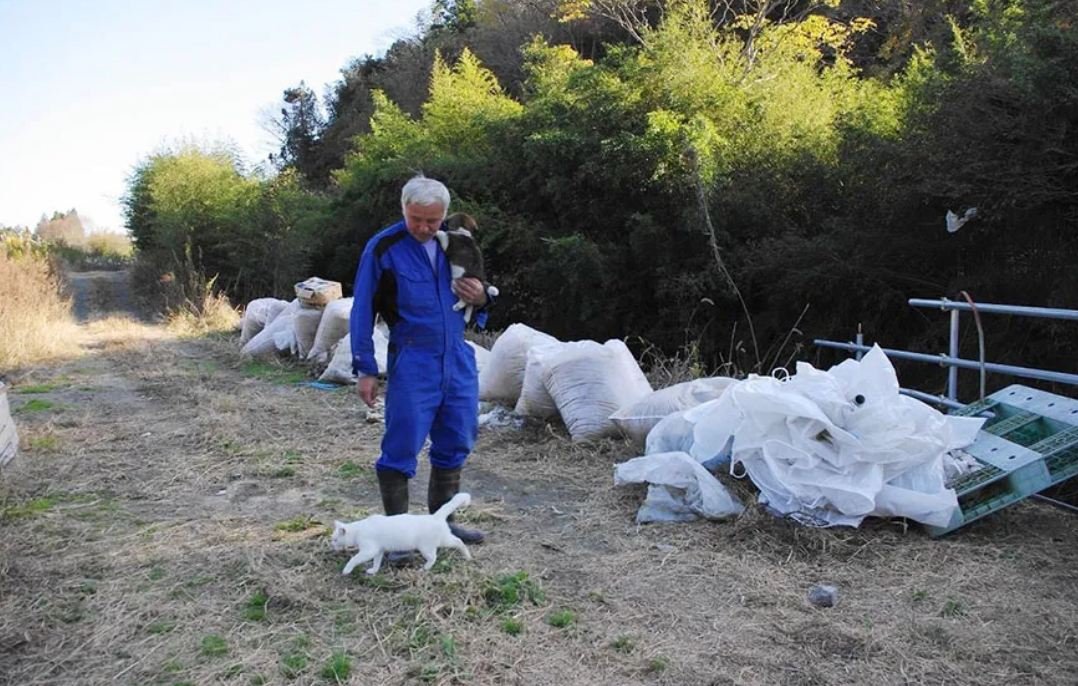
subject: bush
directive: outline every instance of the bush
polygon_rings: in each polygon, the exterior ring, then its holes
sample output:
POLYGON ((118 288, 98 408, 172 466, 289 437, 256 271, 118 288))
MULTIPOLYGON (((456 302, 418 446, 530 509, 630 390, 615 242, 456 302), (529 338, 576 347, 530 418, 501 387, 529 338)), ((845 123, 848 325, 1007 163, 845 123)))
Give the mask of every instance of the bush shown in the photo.
POLYGON ((0 237, 0 371, 71 353, 77 350, 73 335, 75 324, 72 314, 70 301, 65 295, 57 261, 49 253, 46 247, 27 238, 9 235, 0 237))

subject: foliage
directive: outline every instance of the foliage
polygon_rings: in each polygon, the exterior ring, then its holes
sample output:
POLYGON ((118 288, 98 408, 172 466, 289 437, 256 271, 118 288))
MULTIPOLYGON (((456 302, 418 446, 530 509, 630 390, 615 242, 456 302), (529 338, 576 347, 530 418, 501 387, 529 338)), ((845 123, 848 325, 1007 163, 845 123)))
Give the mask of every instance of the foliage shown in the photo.
MULTIPOLYGON (((348 64, 320 110, 310 89, 292 89, 282 173, 268 180, 244 173, 235 158, 217 151, 181 151, 149 158, 133 176, 127 202, 129 223, 141 255, 153 256, 176 277, 186 267, 218 278, 219 288, 242 297, 279 294, 296 274, 314 273, 350 284, 359 251, 370 236, 399 217, 399 186, 417 171, 448 182, 457 207, 476 215, 491 278, 503 291, 491 325, 524 321, 565 339, 636 336, 659 351, 693 350, 694 366, 766 372, 813 336, 842 337, 860 322, 872 341, 938 351, 947 326, 912 313, 905 300, 968 291, 981 300, 1064 307, 1078 298, 1078 277, 1066 264, 1075 247, 1076 119, 1078 115, 1078 6, 1046 0, 929 0, 925 3, 758 0, 548 0, 526 2, 436 2, 430 24, 386 53, 348 64), (979 217, 955 235, 944 232, 944 214, 977 206, 979 217)), ((997 323, 989 333, 990 357, 1028 365, 1065 366, 1076 344, 1046 324, 1026 327, 997 323)))
POLYGON ((58 261, 49 245, 26 233, 6 230, 0 233, 0 371, 6 370, 76 352, 77 346, 73 333, 75 325, 71 310, 71 302, 65 291, 58 261))

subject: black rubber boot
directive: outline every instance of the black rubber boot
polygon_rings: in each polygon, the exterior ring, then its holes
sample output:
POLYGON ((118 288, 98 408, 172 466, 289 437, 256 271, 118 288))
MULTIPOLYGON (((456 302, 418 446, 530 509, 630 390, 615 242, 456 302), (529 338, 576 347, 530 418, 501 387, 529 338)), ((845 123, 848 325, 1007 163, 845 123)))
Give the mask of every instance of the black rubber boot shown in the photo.
MULTIPOLYGON (((409 498, 408 477, 404 474, 395 470, 387 469, 376 469, 379 486, 385 514, 389 516, 408 513, 409 508, 409 498)), ((386 561, 393 564, 406 563, 414 557, 414 552, 388 552, 385 557, 386 561)))
MULTIPOLYGON (((432 514, 459 492, 461 469, 442 469, 432 465, 428 491, 428 510, 432 514)), ((454 518, 452 514, 448 519, 451 532, 466 544, 482 543, 485 537, 483 532, 458 526, 454 522, 454 518)))

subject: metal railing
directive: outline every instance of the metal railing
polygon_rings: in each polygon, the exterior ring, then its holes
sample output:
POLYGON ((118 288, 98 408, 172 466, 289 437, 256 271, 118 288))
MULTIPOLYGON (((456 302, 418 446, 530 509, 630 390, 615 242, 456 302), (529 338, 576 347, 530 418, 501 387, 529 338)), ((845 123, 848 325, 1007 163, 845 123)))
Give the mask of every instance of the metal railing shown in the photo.
MULTIPOLYGON (((1006 314, 1015 316, 1045 318, 1078 322, 1078 310, 991 304, 974 304, 941 298, 937 300, 909 299, 908 304, 915 307, 938 309, 950 313, 950 333, 947 353, 932 354, 884 348, 883 352, 890 358, 933 364, 948 368, 947 394, 938 396, 912 389, 901 389, 902 393, 921 400, 953 408, 965 406, 958 399, 958 369, 968 369, 996 373, 1015 377, 1035 379, 1069 385, 1078 386, 1078 374, 965 359, 958 357, 960 324, 959 317, 962 312, 989 314, 1006 314)), ((815 338, 814 343, 817 347, 853 351, 858 359, 872 347, 864 345, 863 335, 859 330, 855 342, 841 342, 815 338)))
MULTIPOLYGON (((907 301, 913 307, 937 309, 950 313, 950 331, 948 353, 935 355, 894 349, 882 349, 888 357, 935 364, 948 368, 947 395, 934 395, 913 389, 902 388, 899 392, 923 401, 955 409, 966 406, 958 398, 958 370, 962 368, 979 370, 982 376, 981 393, 984 394, 984 375, 988 372, 999 373, 1015 377, 1036 379, 1069 385, 1078 386, 1078 374, 985 362, 984 357, 983 337, 978 316, 978 328, 981 335, 981 360, 970 360, 959 357, 960 313, 965 312, 991 314, 1006 314, 1014 316, 1044 318, 1067 321, 1078 321, 1078 310, 1005 305, 954 301, 944 298, 936 300, 914 298, 907 301)), ((864 345, 863 334, 859 329, 854 344, 820 339, 814 340, 815 346, 854 352, 857 359, 872 348, 864 345)), ((1078 513, 1076 506, 1039 494, 1030 497, 1078 513)))

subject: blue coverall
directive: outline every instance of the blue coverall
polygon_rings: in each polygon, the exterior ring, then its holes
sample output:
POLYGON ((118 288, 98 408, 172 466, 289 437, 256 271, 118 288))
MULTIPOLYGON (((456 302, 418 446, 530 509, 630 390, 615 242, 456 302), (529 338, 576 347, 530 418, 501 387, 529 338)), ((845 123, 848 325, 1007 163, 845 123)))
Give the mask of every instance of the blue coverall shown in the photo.
MULTIPOLYGON (((358 265, 354 288, 350 327, 354 374, 377 375, 372 338, 375 314, 380 314, 390 328, 385 405, 385 431, 376 470, 396 470, 411 478, 416 474, 417 456, 429 434, 431 440, 430 455, 431 465, 448 470, 461 467, 474 446, 477 434, 478 377, 474 350, 465 342, 463 312, 451 309, 458 299, 451 289, 450 267, 441 249, 436 250, 434 267, 423 246, 408 232, 403 220, 377 233, 366 245, 358 265)), ((484 319, 486 312, 478 312, 477 323, 484 319)))

